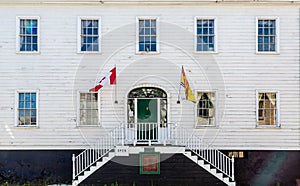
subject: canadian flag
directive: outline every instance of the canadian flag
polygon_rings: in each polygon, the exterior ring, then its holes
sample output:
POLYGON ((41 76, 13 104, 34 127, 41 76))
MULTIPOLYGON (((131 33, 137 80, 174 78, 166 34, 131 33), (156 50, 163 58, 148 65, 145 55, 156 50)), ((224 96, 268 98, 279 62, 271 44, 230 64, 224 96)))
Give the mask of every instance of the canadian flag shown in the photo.
POLYGON ((105 86, 116 84, 116 67, 114 67, 114 68, 110 70, 110 71, 106 76, 101 79, 95 87, 90 89, 89 91, 92 92, 96 92, 100 89, 105 86))

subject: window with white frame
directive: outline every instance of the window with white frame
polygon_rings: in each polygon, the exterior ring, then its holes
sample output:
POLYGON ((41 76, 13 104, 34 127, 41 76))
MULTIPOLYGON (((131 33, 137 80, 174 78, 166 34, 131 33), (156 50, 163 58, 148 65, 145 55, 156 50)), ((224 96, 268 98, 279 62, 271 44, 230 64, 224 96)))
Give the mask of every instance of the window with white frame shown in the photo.
POLYGON ((99 120, 98 107, 98 93, 80 93, 80 102, 79 115, 80 123, 78 123, 82 126, 97 125, 98 125, 99 120))
POLYGON ((154 53, 158 52, 158 46, 157 24, 157 20, 156 18, 146 19, 138 18, 138 41, 137 52, 145 52, 154 53))
POLYGON ((17 125, 20 126, 37 126, 37 111, 38 113, 37 106, 37 101, 38 103, 37 95, 38 97, 37 92, 18 92, 18 102, 17 107, 18 105, 17 114, 18 121, 17 125))
POLYGON ((216 50, 216 43, 215 45, 216 38, 215 23, 215 19, 204 19, 196 18, 196 52, 215 52, 216 50))
POLYGON ((38 52, 39 50, 39 19, 35 17, 33 18, 24 18, 20 17, 17 19, 18 23, 18 33, 17 44, 18 52, 38 52))
POLYGON ((90 19, 80 18, 80 47, 79 52, 99 52, 100 50, 100 19, 90 19))
POLYGON ((197 126, 214 126, 215 124, 215 92, 198 92, 197 95, 197 126))
POLYGON ((258 98, 257 103, 258 101, 257 110, 257 116, 258 126, 265 126, 263 125, 272 126, 277 126, 279 125, 279 121, 278 100, 279 99, 278 94, 277 92, 258 92, 258 98))
POLYGON ((279 42, 278 37, 278 19, 257 19, 257 52, 279 52, 278 49, 279 42))

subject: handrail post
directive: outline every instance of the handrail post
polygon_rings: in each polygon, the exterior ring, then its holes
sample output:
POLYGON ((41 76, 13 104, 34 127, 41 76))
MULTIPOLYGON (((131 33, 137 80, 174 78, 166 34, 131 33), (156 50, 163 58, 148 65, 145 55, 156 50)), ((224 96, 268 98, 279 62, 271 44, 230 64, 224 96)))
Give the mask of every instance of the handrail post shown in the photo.
POLYGON ((234 177, 234 156, 232 156, 232 180, 233 182, 235 178, 234 177))
POLYGON ((125 127, 125 123, 121 125, 121 143, 123 147, 124 145, 124 137, 125 127))
POLYGON ((174 133, 175 141, 175 145, 178 145, 178 139, 179 137, 178 132, 177 123, 175 124, 174 133))
POLYGON ((74 181, 75 179, 75 154, 73 154, 72 157, 73 170, 72 174, 73 178, 74 181))

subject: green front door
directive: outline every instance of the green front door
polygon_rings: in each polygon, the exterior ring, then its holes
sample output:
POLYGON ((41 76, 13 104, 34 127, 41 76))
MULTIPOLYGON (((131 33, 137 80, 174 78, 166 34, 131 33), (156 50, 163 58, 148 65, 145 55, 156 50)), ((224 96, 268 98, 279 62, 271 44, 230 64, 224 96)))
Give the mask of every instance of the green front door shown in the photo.
POLYGON ((138 123, 157 123, 157 99, 138 99, 137 102, 137 113, 138 113, 137 117, 138 123))
POLYGON ((158 99, 148 99, 140 98, 142 99, 137 99, 137 137, 139 141, 157 140, 158 134, 158 99))

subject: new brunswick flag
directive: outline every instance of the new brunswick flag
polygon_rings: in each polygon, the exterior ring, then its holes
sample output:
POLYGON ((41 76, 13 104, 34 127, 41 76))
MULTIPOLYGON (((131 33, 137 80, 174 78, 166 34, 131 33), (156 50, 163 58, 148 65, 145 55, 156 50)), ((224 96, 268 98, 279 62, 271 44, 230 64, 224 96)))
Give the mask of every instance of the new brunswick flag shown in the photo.
POLYGON ((180 83, 183 88, 184 86, 185 92, 186 100, 193 101, 191 102, 196 102, 196 99, 190 87, 187 79, 185 74, 183 66, 182 65, 181 81, 181 83, 180 83))

